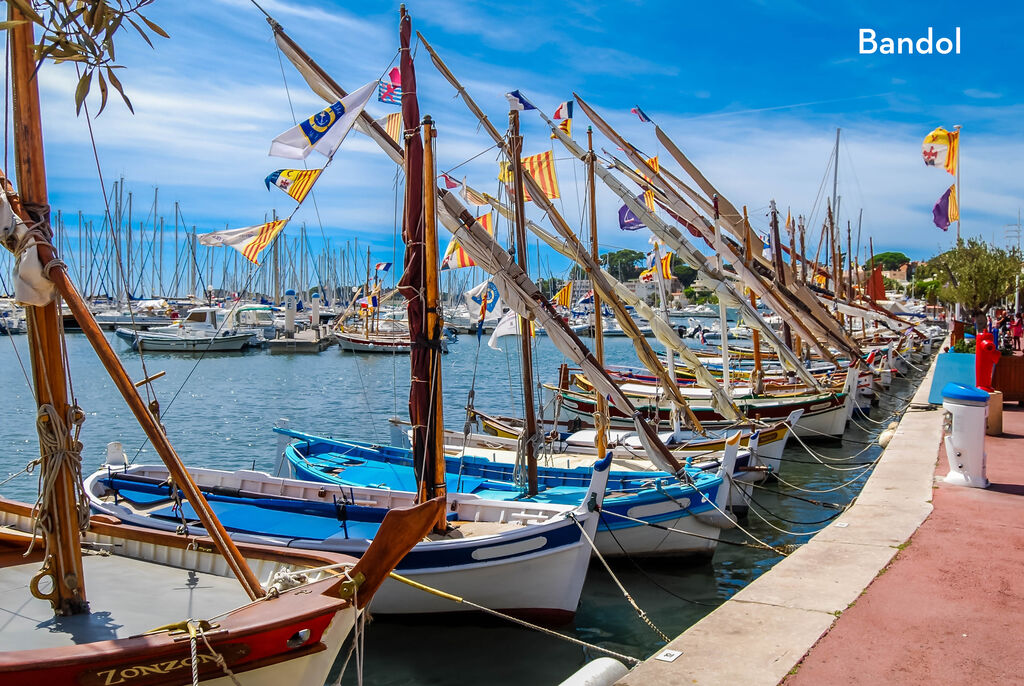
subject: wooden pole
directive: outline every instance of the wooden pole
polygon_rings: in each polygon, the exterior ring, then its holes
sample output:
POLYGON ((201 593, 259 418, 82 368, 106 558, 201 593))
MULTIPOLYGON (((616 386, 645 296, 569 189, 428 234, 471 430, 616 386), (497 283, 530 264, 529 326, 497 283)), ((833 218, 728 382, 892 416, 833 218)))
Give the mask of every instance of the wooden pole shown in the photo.
MULTIPOLYGON (((534 404, 532 351, 531 346, 531 322, 523 316, 520 320, 524 406, 525 455, 527 464, 528 495, 535 495, 538 491, 538 481, 536 451, 534 440, 537 433, 537 424, 534 404)), ((515 211, 516 247, 517 264, 522 268, 524 274, 528 274, 524 186, 521 158, 523 139, 519 132, 519 113, 516 109, 509 112, 510 134, 510 155, 513 174, 515 211)))
MULTIPOLYGON (((752 238, 753 232, 750 226, 746 204, 743 207, 743 220, 745 228, 744 234, 745 238, 745 250, 747 266, 750 267, 754 259, 752 238)), ((752 342, 754 354, 755 372, 759 378, 763 372, 762 363, 762 355, 760 343, 760 332, 755 328, 752 335, 752 342)), ((756 310, 757 306, 757 297, 753 290, 749 290, 749 298, 751 306, 756 310)), ((773 249, 777 249, 777 235, 773 234, 772 238, 773 244, 773 249)), ((778 278, 779 272, 778 266, 776 266, 776 278, 778 278)), ((788 339, 786 341, 787 346, 792 345, 788 339)), ((772 206, 774 209, 774 200, 772 206)))
MULTIPOLYGON (((587 169, 587 174, 591 251, 595 263, 600 264, 597 226, 595 172, 596 156, 593 149, 593 136, 592 127, 588 126, 587 133, 588 146, 587 169)), ((604 350, 602 305, 598 290, 594 287, 593 292, 595 318, 594 319, 595 331, 594 336, 595 354, 599 364, 604 368, 604 350)), ((607 434, 602 425, 595 423, 597 434, 595 438, 595 445, 598 457, 603 458, 607 449, 607 434)), ((607 421, 609 411, 607 398, 595 389, 596 412, 607 421)))
MULTIPOLYGON (((41 232, 46 241, 37 245, 44 266, 56 255, 50 242, 49 215, 41 125, 41 117, 34 50, 34 24, 24 16, 14 3, 8 2, 8 19, 20 23, 9 28, 8 38, 11 52, 15 159, 21 206, 27 212, 27 224, 41 222, 41 232)), ((88 609, 80 550, 81 543, 77 508, 78 476, 65 462, 58 465, 51 503, 53 520, 51 530, 43 533, 51 556, 32 581, 51 576, 53 588, 48 598, 56 614, 63 615, 86 613, 88 609)), ((25 307, 33 381, 38 407, 51 406, 62 420, 69 416, 66 371, 64 362, 59 304, 55 301, 40 307, 25 307)), ((73 449, 73 427, 67 425, 68 434, 59 449, 63 451, 73 449)), ((42 446, 41 436, 42 471, 56 458, 42 446)), ((44 414, 38 421, 40 426, 49 420, 44 414)))
MULTIPOLYGON (((423 139, 423 196, 425 284, 426 332, 430 346, 430 383, 432 420, 427 427, 428 441, 431 447, 427 455, 434 460, 434 483, 428 484, 421 481, 421 503, 434 498, 446 498, 446 493, 442 382, 440 345, 442 322, 440 316, 439 255, 436 216, 436 173, 434 160, 433 139, 437 136, 430 115, 422 119, 423 139)), ((448 527, 445 510, 441 509, 434 531, 445 532, 448 527)))

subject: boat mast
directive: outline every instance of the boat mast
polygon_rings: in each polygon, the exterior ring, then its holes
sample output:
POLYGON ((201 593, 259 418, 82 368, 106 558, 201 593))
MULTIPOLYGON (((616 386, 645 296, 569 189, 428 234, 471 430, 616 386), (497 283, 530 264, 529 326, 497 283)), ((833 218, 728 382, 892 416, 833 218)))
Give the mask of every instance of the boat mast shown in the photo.
MULTIPOLYGON (((537 427, 533 391, 533 372, 531 338, 531 321, 525 317, 519 319, 521 339, 521 367, 523 383, 524 407, 524 449, 527 466, 527 494, 532 496, 538 493, 538 481, 535 437, 537 433, 537 427)), ((511 109, 509 113, 509 153, 513 176, 515 218, 516 260, 524 274, 528 274, 524 185, 521 157, 523 141, 519 126, 519 110, 511 109)))
MULTIPOLYGON (((587 132, 588 150, 586 162, 590 228, 591 254, 595 263, 600 265, 596 207, 596 185, 595 172, 596 156, 594 152, 592 127, 588 126, 587 132)), ((607 449, 607 436, 606 427, 608 415, 608 401, 595 387, 596 413, 602 419, 595 422, 595 445, 598 457, 603 458, 607 449)), ((600 296, 597 288, 593 288, 595 334, 594 335, 595 354, 599 365, 604 368, 603 316, 600 296)))
MULTIPOLYGON (((725 302, 719 297, 719 320, 721 336, 722 366, 722 386, 728 396, 732 396, 730 381, 730 368, 728 342, 727 309, 725 302)), ((724 267, 722 254, 723 250, 723 242, 721 232, 721 219, 719 209, 719 198, 717 194, 713 195, 714 234, 716 253, 716 266, 718 273, 724 275, 724 267)))
MULTIPOLYGON (((755 393, 760 393, 760 381, 763 377, 763 363, 760 342, 760 334, 757 328, 752 329, 752 340, 754 359, 755 383, 751 384, 755 387, 755 393)), ((752 266, 754 258, 753 232, 750 228, 747 206, 743 205, 745 260, 748 267, 752 266)), ((756 312, 757 306, 757 295, 751 288, 748 293, 751 306, 756 312)), ((772 236, 773 248, 778 246, 777 230, 772 236)), ((792 347, 790 339, 786 336, 785 341, 787 346, 792 347)), ((779 274, 778 266, 776 267, 776 278, 779 274)))
MULTIPOLYGON (((15 157, 21 196, 12 196, 12 206, 29 224, 44 272, 66 303, 152 444, 167 466, 175 485, 182 489, 200 521, 251 599, 265 595, 260 583, 183 466, 159 423, 159 406, 154 403, 147 407, 68 275, 50 240, 48 209, 35 62, 33 51, 33 25, 9 2, 10 19, 23 21, 10 29, 15 99, 15 157)), ((58 457, 65 458, 56 468, 51 511, 55 524, 43 533, 50 556, 31 584, 37 596, 49 600, 58 614, 87 611, 80 556, 79 515, 74 493, 81 488, 77 466, 71 465, 81 449, 72 427, 54 425, 67 419, 79 423, 84 417, 79 408, 70 408, 65 387, 67 379, 56 301, 44 306, 27 308, 34 380, 40 411, 41 443, 48 438, 58 446, 42 452, 43 470, 58 457), (35 585, 46 576, 52 577, 52 591, 42 594, 35 585), (44 415, 41 410, 48 407, 52 409, 44 415)))
MULTIPOLYGON (((89 611, 80 550, 80 516, 89 506, 77 499, 80 487, 78 470, 81 458, 76 428, 66 422, 78 423, 85 418, 80 409, 69 405, 60 313, 56 299, 44 305, 25 307, 34 389, 39 412, 37 422, 41 452, 41 483, 52 479, 52 485, 43 492, 38 506, 47 557, 42 568, 31 580, 32 595, 50 600, 56 615, 82 614, 89 611), (47 577, 52 588, 47 595, 37 585, 47 577)), ((56 252, 50 244, 49 214, 34 45, 34 24, 12 3, 8 3, 8 19, 17 23, 8 29, 11 57, 15 155, 15 164, 21 207, 35 227, 33 232, 54 258, 56 252)), ((44 253, 40 257, 46 270, 48 259, 44 253)))
MULTIPOLYGON (((770 221, 773 265, 776 279, 783 288, 786 284, 786 272, 782 254, 782 247, 778 217, 778 212, 774 198, 770 202, 770 211, 771 217, 770 221)), ((783 321, 783 338, 786 345, 791 348, 793 347, 792 334, 791 328, 788 322, 783 321)))
MULTIPOLYGON (((443 419, 441 398, 440 319, 438 311, 438 293, 437 244, 434 197, 435 191, 432 146, 433 124, 429 117, 423 119, 424 139, 415 130, 420 117, 416 91, 416 76, 410 48, 411 20, 404 4, 400 6, 400 43, 403 123, 406 127, 404 156, 406 181, 402 236, 406 245, 403 274, 398 289, 406 299, 410 342, 410 377, 409 414, 412 427, 412 447, 414 468, 419 480, 419 498, 421 502, 437 497, 446 497, 445 462, 443 447, 443 419)), ((434 531, 445 532, 448 527, 443 509, 434 525, 434 531)))

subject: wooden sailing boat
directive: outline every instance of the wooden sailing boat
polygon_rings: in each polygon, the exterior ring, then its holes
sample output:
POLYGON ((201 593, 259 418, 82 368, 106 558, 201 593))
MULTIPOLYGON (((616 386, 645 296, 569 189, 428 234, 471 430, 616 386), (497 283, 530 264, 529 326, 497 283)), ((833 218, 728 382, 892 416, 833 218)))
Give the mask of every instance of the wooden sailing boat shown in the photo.
MULTIPOLYGON (((376 545, 376 528, 387 509, 446 496, 446 466, 442 440, 440 337, 437 236, 434 205, 433 122, 427 117, 406 133, 404 156, 407 181, 402 235, 406 243, 405 270, 399 286, 408 303, 408 319, 412 341, 409 413, 414 430, 409 465, 415 474, 402 489, 331 487, 316 483, 277 478, 263 473, 196 470, 192 474, 235 539, 355 553, 376 545)), ((464 597, 486 607, 554 623, 569 620, 575 612, 583 586, 608 475, 609 459, 587 469, 587 487, 579 489, 573 504, 488 501, 477 495, 448 498, 447 508, 436 512, 429 540, 419 542, 401 564, 401 573, 414 581, 464 597)), ((89 479, 89 495, 95 509, 143 526, 171 531, 182 523, 174 508, 176 490, 165 485, 166 470, 160 467, 121 467, 100 472, 89 479)), ((392 580, 375 596, 372 608, 378 615, 465 612, 471 608, 392 580)), ((411 19, 402 7, 400 24, 404 122, 420 122, 410 48, 411 19)), ((304 435, 302 443, 289 448, 296 457, 298 476, 309 476, 327 441, 304 435)), ((201 527, 190 510, 183 513, 186 527, 201 527)))
POLYGON ((16 158, 20 194, 2 177, 3 244, 18 255, 17 299, 27 302, 28 332, 42 456, 39 466, 43 488, 35 508, 0 498, 0 682, 15 684, 181 684, 185 683, 322 684, 343 642, 385 576, 438 515, 438 502, 389 517, 378 543, 360 559, 329 554, 273 550, 259 546, 235 546, 183 468, 154 414, 150 413, 69 278, 52 245, 47 199, 32 23, 14 3, 9 3, 9 41, 13 70, 16 158), (114 518, 90 518, 80 482, 81 446, 76 437, 85 415, 69 392, 57 297, 68 305, 176 483, 190 498, 210 537, 186 537, 135 529, 114 518))

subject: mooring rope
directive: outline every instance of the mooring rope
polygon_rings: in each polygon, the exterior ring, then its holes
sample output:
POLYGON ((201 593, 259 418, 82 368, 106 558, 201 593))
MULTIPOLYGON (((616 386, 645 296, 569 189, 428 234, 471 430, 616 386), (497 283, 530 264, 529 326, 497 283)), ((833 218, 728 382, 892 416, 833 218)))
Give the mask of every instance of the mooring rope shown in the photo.
POLYGON ((637 603, 612 570, 610 566, 600 552, 594 541, 586 531, 584 526, 578 520, 572 512, 567 515, 579 528, 582 535, 590 545, 594 554, 604 567, 613 581, 619 589, 628 603, 633 607, 638 617, 654 631, 666 644, 670 642, 669 637, 665 634, 656 626, 643 609, 639 607, 637 603))
POLYGON ((511 622, 547 635, 561 639, 579 646, 600 652, 633 665, 641 664, 641 660, 637 658, 623 654, 560 632, 555 631, 473 602, 469 600, 426 585, 395 573, 391 571, 390 578, 425 592, 457 603, 466 605, 476 610, 511 622))

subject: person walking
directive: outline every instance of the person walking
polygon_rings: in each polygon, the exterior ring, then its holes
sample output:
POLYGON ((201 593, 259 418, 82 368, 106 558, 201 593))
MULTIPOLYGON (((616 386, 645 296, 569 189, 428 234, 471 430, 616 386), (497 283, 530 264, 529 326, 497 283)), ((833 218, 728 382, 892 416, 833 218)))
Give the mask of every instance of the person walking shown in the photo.
POLYGON ((1021 312, 1018 311, 1011 324, 1011 335, 1013 339, 1013 350, 1018 351, 1022 350, 1022 336, 1024 336, 1024 317, 1021 312))

